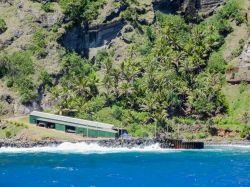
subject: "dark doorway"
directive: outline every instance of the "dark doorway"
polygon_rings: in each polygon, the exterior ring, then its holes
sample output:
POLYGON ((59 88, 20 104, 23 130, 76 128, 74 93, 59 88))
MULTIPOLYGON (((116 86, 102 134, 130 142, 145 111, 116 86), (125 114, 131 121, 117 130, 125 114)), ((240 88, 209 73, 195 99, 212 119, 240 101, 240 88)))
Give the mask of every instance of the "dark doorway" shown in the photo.
POLYGON ((76 131, 76 127, 72 126, 66 126, 66 127, 65 131, 69 133, 75 133, 76 131))

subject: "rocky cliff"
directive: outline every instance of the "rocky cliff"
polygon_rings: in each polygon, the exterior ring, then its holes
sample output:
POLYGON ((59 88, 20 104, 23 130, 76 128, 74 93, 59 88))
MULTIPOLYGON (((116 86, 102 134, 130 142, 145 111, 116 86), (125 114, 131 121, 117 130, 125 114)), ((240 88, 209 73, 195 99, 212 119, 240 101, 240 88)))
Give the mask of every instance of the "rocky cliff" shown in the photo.
POLYGON ((61 39, 63 45, 68 49, 73 50, 79 53, 88 57, 93 57, 98 49, 102 48, 115 38, 116 38, 118 34, 124 26, 124 22, 122 20, 118 20, 110 23, 104 23, 94 26, 85 27, 80 25, 77 25, 70 29, 65 32, 61 39))
POLYGON ((225 0, 199 0, 200 7, 203 12, 211 11, 215 9, 215 8, 219 6, 225 2, 225 0))
MULTIPOLYGON (((102 19, 99 18, 89 25, 76 25, 65 32, 61 39, 62 45, 66 47, 67 49, 76 51, 79 53, 91 58, 96 55, 97 50, 104 47, 108 47, 112 40, 116 38, 123 33, 120 32, 124 26, 130 24, 123 19, 121 15, 123 11, 129 7, 123 6, 117 7, 112 10, 109 3, 102 9, 105 11, 99 14, 102 15, 102 19)), ((210 13, 214 11, 218 6, 222 4, 224 0, 162 0, 149 0, 151 1, 141 2, 135 8, 138 15, 138 22, 143 25, 149 25, 153 23, 155 19, 155 12, 160 11, 164 13, 169 13, 174 14, 179 13, 188 16, 192 19, 196 18, 199 11, 206 13, 210 13)), ((114 1, 115 4, 115 0, 111 0, 110 2, 114 1)))

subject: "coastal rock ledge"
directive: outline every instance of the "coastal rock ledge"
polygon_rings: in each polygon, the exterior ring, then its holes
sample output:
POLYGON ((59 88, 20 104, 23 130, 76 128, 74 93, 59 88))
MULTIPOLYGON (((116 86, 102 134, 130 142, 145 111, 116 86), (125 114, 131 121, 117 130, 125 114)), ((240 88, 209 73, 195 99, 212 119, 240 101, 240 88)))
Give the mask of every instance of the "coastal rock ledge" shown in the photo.
POLYGON ((45 140, 33 141, 10 139, 4 139, 0 140, 0 148, 3 147, 7 147, 24 148, 41 147, 52 146, 56 146, 66 142, 73 143, 81 143, 83 142, 88 144, 95 143, 103 147, 117 147, 115 148, 124 147, 131 148, 135 147, 139 147, 141 148, 149 146, 158 143, 157 140, 153 139, 113 139, 97 140, 99 139, 94 140, 76 141, 71 141, 45 140))

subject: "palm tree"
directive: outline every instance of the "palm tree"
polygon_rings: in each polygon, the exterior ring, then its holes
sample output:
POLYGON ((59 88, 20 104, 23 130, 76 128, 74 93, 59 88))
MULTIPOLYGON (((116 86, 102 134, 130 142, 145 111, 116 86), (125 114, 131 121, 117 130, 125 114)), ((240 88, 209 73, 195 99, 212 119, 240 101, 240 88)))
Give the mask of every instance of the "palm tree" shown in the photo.
POLYGON ((121 74, 119 69, 116 68, 112 68, 112 72, 111 75, 112 73, 113 82, 112 86, 114 87, 114 90, 116 98, 119 96, 119 89, 120 75, 121 74))
POLYGON ((89 83, 88 79, 83 77, 80 77, 76 80, 75 85, 75 90, 77 94, 77 95, 87 98, 91 95, 91 91, 89 87, 89 83))
POLYGON ((99 83, 99 79, 97 77, 95 72, 93 71, 88 75, 87 79, 88 85, 90 89, 90 92, 92 97, 97 96, 99 92, 98 91, 97 84, 99 83))
POLYGON ((124 61, 121 63, 121 74, 125 80, 129 83, 133 83, 133 81, 139 71, 139 69, 136 63, 131 60, 133 59, 129 59, 124 61))
POLYGON ((133 88, 130 83, 126 82, 125 82, 121 84, 120 88, 122 92, 123 93, 124 93, 126 101, 130 100, 129 99, 129 95, 132 93, 133 89, 133 88))
POLYGON ((111 92, 112 84, 113 86, 113 81, 112 76, 111 76, 108 74, 106 74, 103 79, 103 83, 105 88, 107 92, 108 97, 109 96, 111 92))

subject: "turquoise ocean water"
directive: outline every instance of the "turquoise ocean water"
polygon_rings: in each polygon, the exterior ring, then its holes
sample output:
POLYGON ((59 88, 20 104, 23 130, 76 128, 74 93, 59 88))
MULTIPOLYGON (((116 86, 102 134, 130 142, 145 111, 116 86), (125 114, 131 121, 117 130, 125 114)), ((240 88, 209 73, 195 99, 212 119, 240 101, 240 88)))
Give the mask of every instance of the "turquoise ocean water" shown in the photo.
POLYGON ((203 150, 161 150, 157 145, 142 149, 116 149, 102 148, 96 145, 76 144, 66 144, 59 146, 43 148, 22 149, 10 148, 0 148, 0 187, 100 187, 158 187, 162 186, 171 187, 187 187, 191 186, 204 187, 250 187, 250 147, 238 146, 218 146, 208 147, 203 150))

